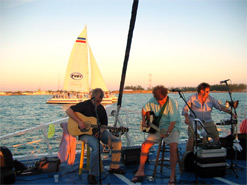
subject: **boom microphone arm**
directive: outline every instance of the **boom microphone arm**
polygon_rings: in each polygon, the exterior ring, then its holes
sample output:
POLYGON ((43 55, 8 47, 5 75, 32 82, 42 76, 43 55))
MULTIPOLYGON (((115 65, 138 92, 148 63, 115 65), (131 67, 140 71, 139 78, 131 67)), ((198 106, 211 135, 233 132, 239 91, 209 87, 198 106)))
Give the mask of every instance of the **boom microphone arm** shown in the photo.
MULTIPOLYGON (((221 84, 224 83, 226 84, 228 92, 230 97, 230 102, 231 100, 230 104, 231 110, 231 112, 233 108, 235 114, 237 115, 236 108, 235 106, 234 108, 234 102, 232 98, 232 93, 231 93, 228 83, 226 82, 230 80, 231 79, 226 79, 228 80, 220 81, 221 84)), ((231 121, 232 119, 232 114, 231 116, 231 121)))
MULTIPOLYGON (((236 128, 237 128, 237 123, 239 121, 235 120, 234 119, 235 123, 234 123, 233 121, 233 116, 231 113, 231 120, 230 118, 231 124, 231 133, 232 147, 235 151, 235 164, 233 164, 233 156, 231 157, 231 161, 230 168, 235 174, 237 178, 239 177, 236 172, 234 168, 234 167, 237 168, 237 150, 233 148, 235 147, 233 146, 238 146, 239 144, 237 129, 236 132, 235 139, 233 138, 234 136, 234 131, 233 124, 234 124, 236 125, 236 128)), ((234 110, 235 115, 237 115, 236 108, 237 108, 237 104, 235 107, 234 103, 235 104, 232 98, 232 95, 229 87, 227 81, 230 79, 223 81, 223 83, 225 83, 227 87, 230 98, 230 103, 231 111, 234 110)), ((220 84, 222 82, 221 80, 220 84)), ((239 102, 237 101, 236 101, 237 103, 239 102)), ((241 145, 240 146, 241 148, 241 145)))
MULTIPOLYGON (((196 132, 195 141, 196 152, 195 150, 195 160, 196 166, 195 167, 197 171, 197 122, 195 125, 196 132)), ((178 92, 180 96, 188 107, 189 107, 190 111, 192 112, 196 119, 196 114, 194 112, 188 104, 186 100, 185 99, 184 95, 181 94, 181 91, 175 91, 178 92)), ((195 175, 195 183, 198 184, 198 177, 196 172, 195 175)), ((173 89, 172 91, 174 92, 173 89)))

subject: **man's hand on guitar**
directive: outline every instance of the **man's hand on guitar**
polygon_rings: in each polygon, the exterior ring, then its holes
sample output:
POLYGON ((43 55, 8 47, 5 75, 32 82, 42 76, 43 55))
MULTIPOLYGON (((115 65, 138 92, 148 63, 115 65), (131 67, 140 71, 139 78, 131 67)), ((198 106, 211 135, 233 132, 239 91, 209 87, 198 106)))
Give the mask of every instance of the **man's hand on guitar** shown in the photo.
POLYGON ((161 137, 164 138, 169 136, 169 133, 164 129, 166 128, 164 128, 160 130, 161 137))
POLYGON ((86 129, 86 125, 85 124, 81 119, 78 124, 79 128, 82 129, 86 129))
POLYGON ((99 138, 99 131, 95 132, 94 136, 97 138, 99 138))
POLYGON ((100 135, 99 132, 98 130, 94 135, 96 138, 99 138, 99 135, 101 137, 102 134, 105 129, 103 128, 100 129, 100 135))

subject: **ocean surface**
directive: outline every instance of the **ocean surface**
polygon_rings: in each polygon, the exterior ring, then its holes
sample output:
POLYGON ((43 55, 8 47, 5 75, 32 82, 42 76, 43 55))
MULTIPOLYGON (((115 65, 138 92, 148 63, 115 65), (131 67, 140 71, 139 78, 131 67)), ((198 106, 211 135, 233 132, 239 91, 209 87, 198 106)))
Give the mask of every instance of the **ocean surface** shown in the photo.
MULTIPOLYGON (((71 105, 50 104, 46 104, 46 101, 52 96, 46 95, 42 95, 38 96, 0 96, 0 135, 2 136, 11 133, 43 124, 67 117, 65 110, 71 105)), ((138 145, 143 142, 145 135, 144 133, 140 131, 141 113, 141 109, 144 103, 149 100, 152 94, 124 94, 122 100, 121 113, 119 117, 124 124, 128 123, 127 127, 129 128, 128 136, 131 140, 133 145, 138 145)), ((41 132, 40 131, 33 134, 25 134, 19 137, 18 136, 1 141, 1 146, 5 145, 9 147, 13 147, 12 150, 16 150, 15 145, 19 145, 19 147, 27 151, 29 147, 26 143, 31 143, 30 149, 33 150, 33 148, 38 146, 32 146, 32 142, 43 139, 41 132)), ((237 108, 238 120, 238 126, 247 116, 247 93, 233 92, 232 97, 233 101, 239 100, 239 104, 237 108)), ((218 124, 221 120, 230 119, 230 115, 215 109, 212 114, 212 119, 218 124)), ((53 148, 58 148, 62 135, 62 130, 59 125, 56 125, 56 139, 49 140, 53 148)), ((229 93, 215 93, 211 92, 210 95, 221 101, 223 105, 230 98, 229 93)), ((168 95, 178 101, 180 113, 185 103, 179 94, 173 93, 168 95)), ((218 126, 220 130, 220 136, 224 137, 230 134, 230 125, 218 126)), ((180 135, 180 139, 187 139, 187 130, 186 125, 183 123, 183 130, 180 135)), ((115 122, 115 118, 109 118, 109 125, 113 124, 115 122)), ((187 98, 194 93, 183 93, 186 100, 187 98)), ((126 137, 122 136, 123 144, 124 146, 126 143, 126 137)), ((40 144, 37 148, 45 148, 45 146, 40 144)), ((21 154, 20 149, 15 153, 21 154)), ((184 119, 182 115, 182 122, 184 123, 184 119)))

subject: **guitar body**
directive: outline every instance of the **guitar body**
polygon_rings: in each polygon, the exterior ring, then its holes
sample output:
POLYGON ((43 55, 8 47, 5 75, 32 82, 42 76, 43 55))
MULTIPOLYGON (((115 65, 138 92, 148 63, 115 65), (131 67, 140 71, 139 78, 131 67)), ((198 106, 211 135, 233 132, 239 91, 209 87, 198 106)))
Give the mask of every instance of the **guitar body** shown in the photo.
POLYGON ((156 132, 160 130, 158 129, 156 129, 160 126, 158 125, 160 124, 156 123, 155 119, 156 121, 155 117, 156 119, 154 112, 152 111, 148 111, 145 116, 145 120, 147 125, 148 126, 144 127, 141 122, 140 130, 147 133, 156 133, 156 132), (156 127, 157 127, 157 128, 153 128, 156 127))
MULTIPOLYGON (((86 124, 86 128, 84 129, 80 129, 77 122, 71 118, 69 118, 68 123, 68 131, 70 135, 75 136, 81 135, 83 134, 92 135, 94 134, 93 129, 98 127, 97 123, 97 119, 94 117, 88 117, 78 112, 75 112, 75 113, 79 118, 81 120, 86 124)), ((123 132, 128 132, 128 128, 122 127, 113 127, 102 125, 105 129, 110 129, 110 132, 115 133, 120 132, 125 133, 123 132)))
POLYGON ((80 119, 85 122, 86 126, 87 126, 86 129, 80 129, 77 122, 71 118, 69 118, 68 123, 68 131, 70 135, 75 136, 76 136, 84 134, 92 135, 93 133, 93 128, 97 127, 97 119, 94 117, 89 117, 85 116, 82 114, 78 112, 75 112, 75 113, 79 118, 80 119))

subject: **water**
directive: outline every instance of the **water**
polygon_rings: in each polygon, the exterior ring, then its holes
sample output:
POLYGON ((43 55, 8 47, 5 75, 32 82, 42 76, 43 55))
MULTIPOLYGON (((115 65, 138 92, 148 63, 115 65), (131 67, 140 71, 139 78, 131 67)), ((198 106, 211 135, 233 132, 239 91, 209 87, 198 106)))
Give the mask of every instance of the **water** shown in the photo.
MULTIPOLYGON (((65 110, 71 105, 62 105, 46 104, 46 101, 51 97, 42 95, 40 96, 0 96, 0 102, 1 106, 0 111, 0 135, 3 135, 49 122, 67 117, 65 110)), ((141 132, 139 130, 141 119, 141 109, 143 105, 153 94, 123 94, 122 105, 121 110, 132 110, 128 113, 127 117, 120 115, 124 123, 127 119, 130 124, 129 126, 129 135, 134 144, 140 144, 143 142, 145 135, 141 132)), ((40 133, 34 133, 32 134, 26 134, 21 138, 17 137, 11 138, 6 141, 1 141, 1 145, 15 145, 19 140, 20 147, 26 149, 30 146, 24 145, 24 142, 30 142, 35 140, 44 139, 40 133)), ((239 105, 237 109, 238 119, 238 123, 241 123, 247 117, 246 112, 247 108, 247 93, 232 93, 232 97, 234 101, 239 100, 239 105)), ((212 114, 213 120, 217 123, 224 119, 229 119, 230 115, 215 109, 212 114)), ((224 103, 231 98, 228 93, 209 93, 214 97, 224 103)), ((180 113, 185 102, 180 98, 179 94, 170 94, 168 95, 178 101, 180 113)), ((49 141, 57 148, 62 135, 62 130, 57 124, 56 131, 58 137, 58 141, 49 141)), ((225 136, 230 134, 230 126, 217 126, 221 129, 220 136, 225 136)), ((187 137, 186 125, 183 123, 184 132, 181 132, 180 139, 186 139, 187 137)), ((184 95, 186 99, 193 93, 185 93, 184 95)), ((114 124, 114 119, 109 118, 109 124, 114 124)), ((122 141, 126 143, 125 136, 122 141)), ((184 117, 182 115, 182 121, 184 121, 184 117)), ((46 146, 40 145, 41 148, 46 146)))

